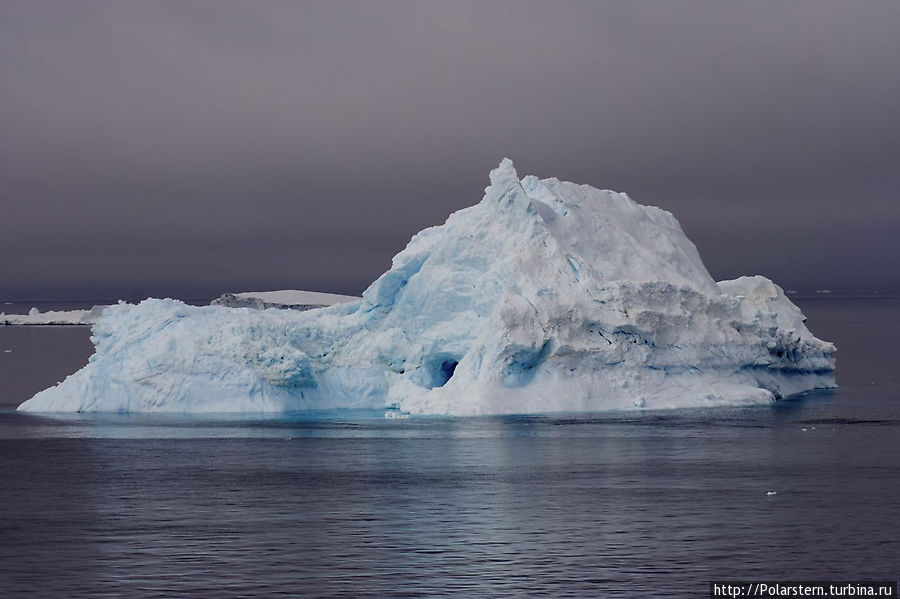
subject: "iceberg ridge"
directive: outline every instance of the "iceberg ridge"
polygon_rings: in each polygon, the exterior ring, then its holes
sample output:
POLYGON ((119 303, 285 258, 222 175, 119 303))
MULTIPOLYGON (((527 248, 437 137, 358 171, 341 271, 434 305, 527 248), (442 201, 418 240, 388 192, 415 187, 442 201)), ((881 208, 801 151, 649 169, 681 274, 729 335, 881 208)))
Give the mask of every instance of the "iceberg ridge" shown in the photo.
POLYGON ((706 270, 697 251, 670 212, 634 203, 627 195, 530 175, 520 180, 510 160, 504 159, 494 171, 482 202, 452 214, 443 225, 422 230, 393 259, 391 268, 370 285, 358 300, 303 312, 187 305, 171 299, 108 307, 92 331, 96 352, 86 367, 22 404, 19 409, 31 411, 194 412, 266 412, 342 408, 395 408, 408 413, 461 415, 681 407, 764 402, 814 388, 834 386, 834 346, 811 335, 802 314, 777 285, 760 275, 716 283, 706 270))

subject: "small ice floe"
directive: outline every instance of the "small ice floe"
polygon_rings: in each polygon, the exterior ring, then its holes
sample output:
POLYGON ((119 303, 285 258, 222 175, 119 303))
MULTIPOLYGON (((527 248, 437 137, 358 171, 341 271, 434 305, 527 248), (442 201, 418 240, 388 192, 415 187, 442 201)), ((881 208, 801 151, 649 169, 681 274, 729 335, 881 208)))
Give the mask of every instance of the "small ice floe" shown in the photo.
POLYGON ((107 306, 94 306, 91 310, 50 311, 42 312, 36 307, 32 307, 27 314, 6 314, 0 311, 0 324, 11 325, 91 325, 95 323, 107 306))
POLYGON ((773 496, 777 494, 777 492, 775 491, 767 491, 766 495, 769 496, 773 496))

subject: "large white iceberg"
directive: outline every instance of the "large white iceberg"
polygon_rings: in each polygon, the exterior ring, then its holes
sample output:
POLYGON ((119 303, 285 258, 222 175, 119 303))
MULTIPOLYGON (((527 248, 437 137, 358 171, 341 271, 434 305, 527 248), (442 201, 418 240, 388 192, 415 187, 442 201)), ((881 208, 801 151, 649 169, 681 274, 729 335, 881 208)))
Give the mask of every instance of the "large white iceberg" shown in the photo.
POLYGON ((770 280, 760 276, 715 283, 674 217, 664 210, 635 203, 626 195, 553 179, 519 178, 511 161, 505 160, 494 171, 482 202, 451 215, 444 225, 420 231, 359 300, 305 312, 189 306, 170 299, 109 307, 92 331, 96 352, 85 368, 19 406, 27 411, 202 412, 277 412, 308 409, 389 408, 407 413, 460 415, 702 406, 763 402, 818 387, 834 387, 834 346, 811 335, 800 312, 770 280))

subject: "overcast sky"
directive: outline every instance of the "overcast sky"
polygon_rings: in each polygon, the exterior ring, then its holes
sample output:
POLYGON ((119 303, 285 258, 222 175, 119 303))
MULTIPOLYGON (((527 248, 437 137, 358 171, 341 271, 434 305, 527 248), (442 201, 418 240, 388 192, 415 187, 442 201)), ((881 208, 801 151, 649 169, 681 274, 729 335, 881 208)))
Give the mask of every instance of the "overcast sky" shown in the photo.
POLYGON ((551 176, 626 192, 639 203, 662 206, 677 216, 715 278, 764 273, 787 289, 900 290, 900 1, 835 1, 485 2, 442 1, 276 2, 1 1, 0 6, 0 298, 211 297, 228 290, 295 288, 359 294, 414 233, 481 199, 489 170, 508 155, 522 175, 551 176))

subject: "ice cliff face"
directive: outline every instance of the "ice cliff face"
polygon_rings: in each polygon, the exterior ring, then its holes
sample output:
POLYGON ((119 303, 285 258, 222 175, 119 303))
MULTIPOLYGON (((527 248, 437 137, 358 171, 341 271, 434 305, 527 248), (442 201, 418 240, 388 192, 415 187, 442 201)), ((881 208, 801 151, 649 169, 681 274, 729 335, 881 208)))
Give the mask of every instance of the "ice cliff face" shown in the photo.
POLYGON ((706 271, 695 248, 670 212, 633 203, 626 195, 552 179, 519 178, 509 159, 491 173, 491 182, 481 203, 451 215, 444 225, 423 230, 393 260, 392 267, 366 289, 361 300, 302 313, 188 306, 174 300, 148 300, 136 306, 122 304, 109 308, 94 328, 95 354, 85 368, 19 406, 32 411, 263 412, 344 407, 394 408, 411 413, 446 414, 520 413, 675 407, 761 402, 813 388, 834 386, 834 345, 815 338, 804 325, 802 315, 777 286, 764 277, 746 277, 717 284, 706 271))

